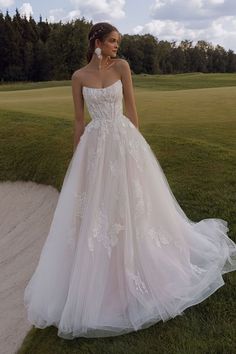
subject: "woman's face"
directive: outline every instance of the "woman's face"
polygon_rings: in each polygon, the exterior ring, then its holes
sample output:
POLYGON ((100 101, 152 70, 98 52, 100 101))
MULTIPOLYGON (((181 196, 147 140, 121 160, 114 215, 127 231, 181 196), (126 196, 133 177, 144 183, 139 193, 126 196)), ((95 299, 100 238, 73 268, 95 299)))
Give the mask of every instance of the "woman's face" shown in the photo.
POLYGON ((113 31, 111 32, 110 32, 103 42, 100 42, 100 46, 102 51, 102 53, 104 56, 108 56, 115 57, 117 53, 118 48, 120 43, 120 35, 117 31, 113 31))

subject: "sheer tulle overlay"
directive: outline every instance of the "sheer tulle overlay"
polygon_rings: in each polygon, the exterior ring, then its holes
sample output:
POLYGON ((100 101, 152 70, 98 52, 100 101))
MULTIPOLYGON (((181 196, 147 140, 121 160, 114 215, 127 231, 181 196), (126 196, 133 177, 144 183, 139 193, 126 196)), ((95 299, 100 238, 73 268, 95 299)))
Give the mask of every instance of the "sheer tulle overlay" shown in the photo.
POLYGON ((86 337, 101 337, 118 335, 145 328, 161 320, 165 321, 178 315, 183 314, 183 310, 204 300, 225 283, 221 275, 236 269, 236 245, 227 235, 228 228, 226 220, 210 218, 195 222, 187 218, 174 196, 156 157, 147 142, 139 131, 123 113, 122 100, 123 95, 121 79, 106 88, 95 88, 83 87, 83 95, 92 119, 87 125, 68 167, 48 235, 42 250, 37 267, 25 289, 24 300, 29 321, 39 329, 52 325, 58 327, 58 336, 68 339, 81 336, 86 337))

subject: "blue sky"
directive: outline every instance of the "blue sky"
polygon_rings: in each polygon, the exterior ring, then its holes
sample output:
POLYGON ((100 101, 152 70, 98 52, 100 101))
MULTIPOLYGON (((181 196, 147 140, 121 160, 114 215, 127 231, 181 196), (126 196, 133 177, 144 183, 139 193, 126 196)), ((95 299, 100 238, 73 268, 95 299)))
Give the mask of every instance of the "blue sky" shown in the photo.
POLYGON ((236 52, 236 0, 147 0, 143 1, 123 0, 63 0, 41 1, 32 0, 29 2, 25 2, 17 0, 0 0, 0 9, 4 14, 7 9, 12 16, 15 12, 17 7, 21 14, 25 13, 27 16, 31 13, 37 22, 40 14, 50 22, 56 22, 60 20, 66 22, 84 16, 86 19, 91 20, 95 23, 101 21, 107 21, 115 25, 119 29, 122 34, 127 33, 132 34, 137 33, 141 34, 150 33, 154 35, 160 40, 175 40, 178 42, 185 39, 192 40, 194 45, 197 40, 202 39, 212 43, 214 45, 219 44, 227 50, 232 49, 236 52))

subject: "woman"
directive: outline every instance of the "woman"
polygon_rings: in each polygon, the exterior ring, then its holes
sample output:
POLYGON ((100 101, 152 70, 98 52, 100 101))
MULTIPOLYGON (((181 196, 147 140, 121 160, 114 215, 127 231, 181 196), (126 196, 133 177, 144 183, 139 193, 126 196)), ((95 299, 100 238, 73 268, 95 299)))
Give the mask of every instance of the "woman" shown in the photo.
POLYGON ((205 219, 195 223, 187 218, 174 196, 158 161, 150 147, 138 129, 138 120, 129 65, 124 59, 116 59, 116 54, 121 38, 117 28, 107 23, 97 23, 90 30, 89 37, 88 64, 75 72, 72 76, 72 83, 75 112, 75 128, 74 153, 66 173, 49 233, 41 253, 38 265, 25 290, 24 301, 27 308, 29 321, 40 329, 54 324, 58 329, 58 336, 69 339, 76 337, 98 337, 113 336, 146 328, 161 320, 165 321, 183 313, 184 309, 203 301, 224 284, 223 274, 236 269, 236 245, 227 235, 227 222, 221 219, 205 219), (85 127, 84 120, 84 100, 92 119, 85 127), (123 97, 127 114, 123 114, 122 103, 123 97))
POLYGON ((117 29, 113 26, 107 23, 98 23, 94 25, 89 34, 89 47, 87 55, 88 65, 74 72, 72 76, 72 85, 75 113, 75 134, 74 149, 75 149, 84 130, 84 100, 82 92, 82 87, 104 88, 109 86, 119 80, 122 80, 123 89, 126 112, 126 116, 132 121, 134 125, 138 128, 138 118, 135 103, 130 68, 126 60, 122 59, 115 59, 120 42, 121 36, 117 29), (98 56, 95 52, 95 48, 102 49, 102 55, 98 56))

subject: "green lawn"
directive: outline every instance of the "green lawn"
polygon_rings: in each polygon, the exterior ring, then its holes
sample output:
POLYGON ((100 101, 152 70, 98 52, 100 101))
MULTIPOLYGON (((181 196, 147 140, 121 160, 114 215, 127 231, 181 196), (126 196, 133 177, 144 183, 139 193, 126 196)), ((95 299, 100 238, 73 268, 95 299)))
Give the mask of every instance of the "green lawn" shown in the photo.
MULTIPOLYGON (((165 91, 187 89, 205 88, 218 87, 227 87, 236 86, 236 73, 230 73, 220 74, 216 73, 212 74, 196 73, 189 73, 187 74, 179 74, 175 75, 171 74, 167 75, 151 75, 145 74, 137 75, 133 75, 135 86, 143 88, 165 91)), ((30 90, 32 89, 47 88, 55 87, 70 86, 70 81, 66 80, 60 81, 38 82, 23 83, 25 82, 7 83, 0 83, 0 91, 30 90)))
MULTIPOLYGON (((186 74, 186 75, 150 76, 134 76, 135 93, 140 123, 140 131, 151 146, 165 173, 174 194, 187 215, 195 221, 210 217, 221 218, 229 221, 229 236, 236 241, 236 217, 235 213, 236 197, 236 181, 235 177, 236 163, 236 74, 186 74)), ((50 184, 60 190, 67 167, 72 156, 73 142, 73 107, 70 82, 51 83, 26 84, 1 86, 0 99, 0 180, 31 180, 39 183, 50 184)), ((200 304, 186 310, 184 314, 164 323, 160 322, 148 329, 122 336, 110 338, 90 339, 80 338, 70 341, 59 338, 55 327, 41 329, 32 329, 26 337, 19 354, 99 353, 114 354, 128 353, 201 354, 209 353, 234 354, 236 332, 235 305, 236 291, 236 272, 224 275, 226 285, 200 304)))

